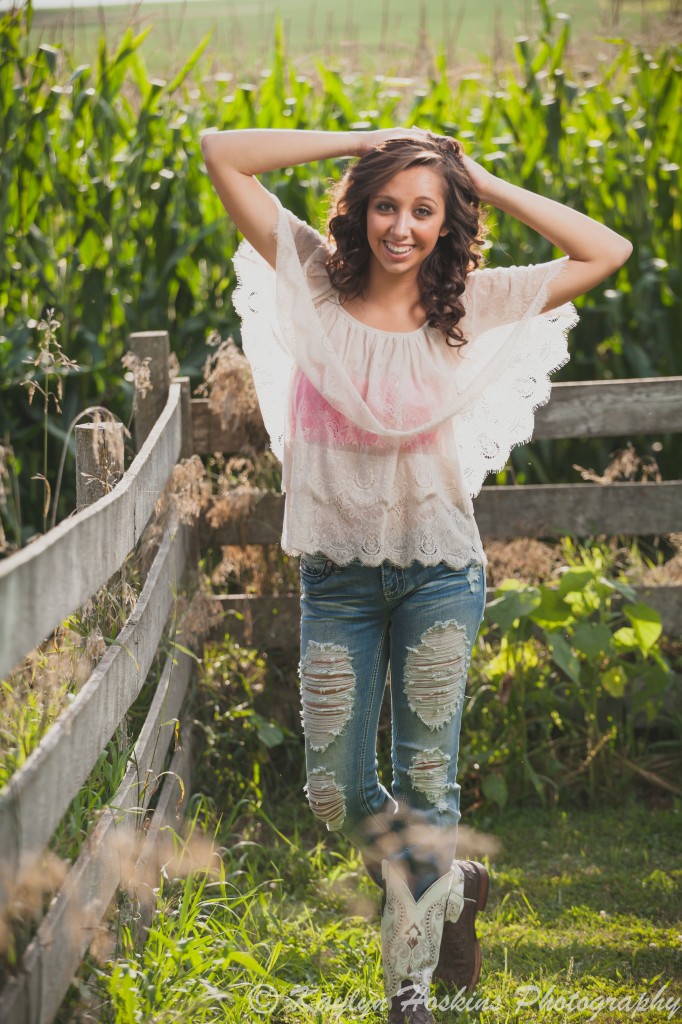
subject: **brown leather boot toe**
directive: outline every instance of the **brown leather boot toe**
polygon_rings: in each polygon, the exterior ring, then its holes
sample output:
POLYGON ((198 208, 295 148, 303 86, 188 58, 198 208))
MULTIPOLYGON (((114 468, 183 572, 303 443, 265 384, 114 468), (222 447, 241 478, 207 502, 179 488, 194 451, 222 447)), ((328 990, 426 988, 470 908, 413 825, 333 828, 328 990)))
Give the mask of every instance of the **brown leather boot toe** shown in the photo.
POLYGON ((388 1024, 435 1024, 435 1018, 421 996, 418 995, 414 987, 407 982, 392 999, 389 1011, 388 1024))

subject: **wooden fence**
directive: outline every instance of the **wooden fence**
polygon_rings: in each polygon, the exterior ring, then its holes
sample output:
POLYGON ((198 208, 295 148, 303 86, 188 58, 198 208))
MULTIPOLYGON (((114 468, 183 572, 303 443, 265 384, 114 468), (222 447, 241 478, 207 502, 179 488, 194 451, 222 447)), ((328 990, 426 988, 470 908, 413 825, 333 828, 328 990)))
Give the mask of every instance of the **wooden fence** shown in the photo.
MULTIPOLYGON (((138 541, 178 459, 194 453, 238 452, 243 442, 239 426, 227 433, 204 400, 191 400, 188 378, 167 379, 168 337, 164 332, 131 335, 131 348, 142 358, 150 355, 154 389, 139 404, 136 416, 137 457, 117 485, 34 543, 0 563, 0 678, 117 573, 138 541)), ((59 822, 144 684, 182 579, 196 564, 197 548, 191 530, 171 522, 166 529, 136 605, 125 626, 73 700, 0 795, 0 912, 6 907, 19 877, 41 858, 59 822)), ((112 837, 137 836, 182 713, 193 664, 189 655, 178 652, 167 657, 151 706, 119 790, 98 821, 24 955, 19 969, 0 995, 0 1024, 50 1024, 98 925, 124 879, 112 837)), ((599 534, 666 534, 681 529, 682 481, 660 483, 549 485, 484 488, 475 504, 482 535, 486 538, 584 536, 599 534)), ((617 436, 682 431, 682 377, 675 378, 554 385, 551 403, 537 412, 535 438, 617 436)), ((276 597, 226 596, 216 598, 230 616, 225 623, 231 635, 263 646, 290 647, 298 641, 299 596, 295 594, 276 597)), ((202 544, 276 544, 282 531, 283 498, 264 493, 248 517, 212 531, 203 520, 198 538, 202 544)), ((170 807, 180 806, 180 795, 188 793, 189 737, 183 724, 181 745, 174 756, 140 854, 140 862, 153 862, 152 849, 170 807)), ((644 590, 641 595, 661 612, 668 633, 682 628, 682 588, 661 587, 644 590)))
MULTIPOLYGON (((0 678, 115 575, 140 538, 178 459, 192 452, 189 380, 155 373, 154 390, 139 404, 136 420, 138 454, 116 487, 32 544, 0 563, 0 678)), ((50 1024, 75 973, 122 880, 122 843, 145 834, 140 827, 180 720, 184 727, 138 857, 141 862, 153 861, 152 851, 169 808, 181 807, 181 795, 188 793, 189 737, 181 715, 193 662, 188 654, 176 651, 167 657, 149 710, 118 792, 98 820, 24 954, 18 971, 0 994, 1 1024, 50 1024)), ((164 533, 133 612, 84 685, 0 795, 0 913, 8 906, 17 887, 36 870, 57 826, 141 690, 156 653, 193 547, 190 531, 171 520, 164 533)), ((168 339, 166 333, 131 335, 131 347, 141 358, 153 351, 155 371, 167 367, 168 339)), ((97 467, 77 464, 79 495, 84 481, 97 483, 97 467)), ((102 452, 107 446, 107 427, 102 425, 102 452)), ((92 439, 76 451, 93 452, 92 439)))

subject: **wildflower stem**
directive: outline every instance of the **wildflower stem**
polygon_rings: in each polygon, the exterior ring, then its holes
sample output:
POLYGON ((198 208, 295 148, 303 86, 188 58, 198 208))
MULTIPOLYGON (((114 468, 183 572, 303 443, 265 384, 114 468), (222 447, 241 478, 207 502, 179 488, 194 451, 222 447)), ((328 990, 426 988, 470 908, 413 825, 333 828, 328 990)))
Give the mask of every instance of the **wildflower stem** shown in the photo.
MULTIPOLYGON (((44 404, 43 446, 43 474, 44 480, 47 480, 48 452, 48 422, 49 400, 49 371, 45 375, 44 404)), ((43 501, 43 533, 47 533, 47 521, 49 509, 49 502, 43 501)))

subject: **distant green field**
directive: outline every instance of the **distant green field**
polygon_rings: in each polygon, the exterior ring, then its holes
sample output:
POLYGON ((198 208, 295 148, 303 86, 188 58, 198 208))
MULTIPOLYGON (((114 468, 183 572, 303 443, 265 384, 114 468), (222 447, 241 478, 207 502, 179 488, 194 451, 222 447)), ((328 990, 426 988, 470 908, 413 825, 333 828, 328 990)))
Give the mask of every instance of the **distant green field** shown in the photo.
MULTIPOLYGON (((281 18, 288 53, 304 62, 316 58, 386 74, 413 74, 425 69, 434 50, 445 50, 451 68, 468 68, 492 56, 507 57, 515 35, 535 35, 543 22, 540 6, 535 0, 438 0, 419 3, 412 0, 318 0, 189 0, 183 3, 114 6, 36 11, 30 41, 63 45, 80 61, 91 61, 102 28, 113 42, 130 22, 140 30, 152 23, 153 29, 141 53, 152 73, 164 75, 177 68, 205 35, 212 31, 210 50, 218 69, 241 71, 268 66, 276 18, 281 18)), ((597 60, 605 40, 616 35, 670 41, 672 0, 557 0, 549 9, 567 12, 573 20, 572 57, 579 63, 597 60)))

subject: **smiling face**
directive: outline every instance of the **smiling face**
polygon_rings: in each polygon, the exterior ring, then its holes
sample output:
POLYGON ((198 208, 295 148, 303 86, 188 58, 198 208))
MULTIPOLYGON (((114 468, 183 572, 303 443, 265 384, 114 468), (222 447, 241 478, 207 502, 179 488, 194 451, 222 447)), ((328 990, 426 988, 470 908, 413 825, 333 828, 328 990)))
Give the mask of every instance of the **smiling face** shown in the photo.
POLYGON ((431 253, 441 236, 448 233, 444 226, 445 206, 442 176, 426 166, 415 166, 397 173, 370 198, 367 209, 367 238, 372 254, 372 269, 394 274, 416 273, 424 259, 431 253))

